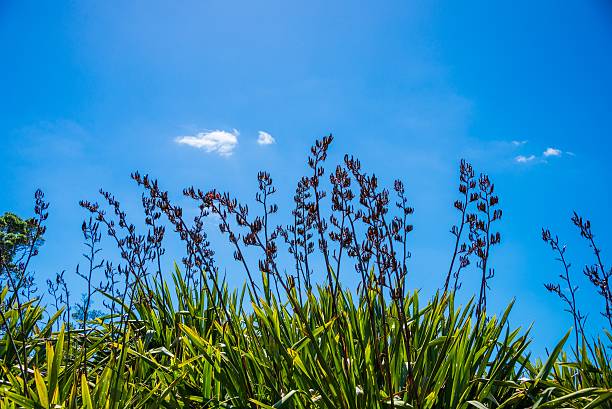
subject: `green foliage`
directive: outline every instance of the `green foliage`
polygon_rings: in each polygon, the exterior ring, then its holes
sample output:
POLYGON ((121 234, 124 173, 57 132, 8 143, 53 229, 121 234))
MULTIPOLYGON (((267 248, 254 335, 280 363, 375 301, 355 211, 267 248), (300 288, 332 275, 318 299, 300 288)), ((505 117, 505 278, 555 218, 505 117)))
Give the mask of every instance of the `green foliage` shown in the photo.
POLYGON ((5 266, 8 270, 13 263, 13 260, 19 251, 28 246, 36 229, 36 221, 33 219, 24 220, 15 214, 7 211, 4 215, 0 216, 0 265, 5 266))
MULTIPOLYGON (((529 355, 529 331, 510 327, 508 320, 512 304, 497 317, 486 310, 487 282, 495 276, 489 261, 491 247, 500 243, 500 235, 489 228, 501 216, 489 177, 481 174, 478 187, 471 166, 462 160, 460 190, 465 198, 455 203, 462 220, 450 231, 456 236, 454 252, 443 290, 422 304, 419 293, 407 291, 409 218, 412 214, 401 180, 394 183, 395 200, 375 177, 364 172, 359 161, 347 155, 329 179, 331 186, 331 215, 323 212, 325 162, 332 135, 315 142, 308 160, 311 175, 301 178, 294 198, 293 223, 285 227, 268 223, 279 207, 271 199, 276 190, 268 172, 258 173, 260 214, 249 213, 249 207, 226 193, 187 188, 183 194, 196 202, 198 211, 191 224, 154 179, 136 173, 131 177, 146 190, 142 197, 146 232, 139 232, 111 193, 100 191, 110 211, 95 202, 80 202, 92 215, 82 226, 88 264, 75 272, 87 283, 87 293, 73 307, 63 271, 47 283, 56 311, 51 317, 29 289, 34 279, 26 270, 43 237, 48 205, 39 190, 36 194, 35 218, 30 223, 8 213, 1 220, 3 269, 19 250, 27 253, 26 262, 19 262, 0 295, 0 408, 247 408, 344 409, 411 408, 419 409, 516 408, 612 408, 612 370, 607 352, 612 336, 587 342, 582 326, 576 335, 572 357, 565 352, 569 331, 542 361, 529 355), (246 282, 240 290, 228 290, 210 247, 204 221, 211 214, 218 216, 220 232, 227 237, 235 258, 244 267, 246 282), (175 265, 170 284, 163 279, 161 258, 166 227, 170 225, 185 245, 184 272, 175 265), (482 279, 478 301, 459 306, 453 297, 472 258, 482 279), (111 237, 121 255, 116 264, 99 258, 100 227, 111 237), (277 263, 279 237, 285 242, 295 262, 288 271, 277 263), (343 265, 361 279, 356 292, 343 289, 340 278, 343 265), (324 283, 312 282, 316 242, 325 275, 324 283), (247 247, 260 253, 256 269, 245 260, 247 247), (92 309, 95 294, 104 297, 104 312, 92 309), (105 277, 97 287, 94 280, 102 269, 105 277)), ((608 297, 610 275, 599 258, 599 268, 589 271, 591 281, 608 297)), ((598 255, 588 221, 576 219, 583 235, 598 255)), ((573 301, 574 322, 582 322, 573 301)), ((542 237, 550 243, 550 233, 542 237)))
POLYGON ((528 331, 511 330, 507 321, 512 305, 499 317, 473 320, 473 304, 457 307, 452 295, 439 295, 421 307, 417 292, 407 296, 405 307, 413 339, 410 358, 406 356, 395 303, 383 311, 381 305, 375 305, 379 312, 375 327, 383 325, 382 316, 386 314, 387 340, 373 336, 365 300, 354 301, 350 292, 340 291, 334 316, 331 296, 323 287, 308 296, 303 305, 278 300, 272 295, 270 302, 255 299, 242 292, 229 292, 224 285, 221 300, 188 287, 177 267, 174 277, 173 295, 165 283, 160 283, 133 309, 127 326, 119 327, 110 317, 98 318, 86 332, 62 328, 57 332, 50 332, 59 314, 44 322, 41 307, 31 303, 23 306, 27 322, 27 337, 18 343, 20 348, 26 348, 32 375, 24 386, 13 351, 8 346, 7 335, 16 324, 17 311, 6 311, 7 326, 0 351, 0 368, 3 384, 0 388, 0 407, 13 408, 193 408, 386 408, 390 407, 441 408, 611 407, 610 366, 603 343, 596 345, 596 360, 592 361, 585 350, 581 359, 572 363, 562 351, 569 333, 559 343, 545 362, 531 361, 527 355, 528 331), (377 370, 374 351, 383 349, 387 342, 393 394, 387 393, 385 376, 377 370), (227 319, 219 319, 217 313, 222 302, 228 309, 227 319), (412 374, 408 377, 407 360, 412 362, 412 374))

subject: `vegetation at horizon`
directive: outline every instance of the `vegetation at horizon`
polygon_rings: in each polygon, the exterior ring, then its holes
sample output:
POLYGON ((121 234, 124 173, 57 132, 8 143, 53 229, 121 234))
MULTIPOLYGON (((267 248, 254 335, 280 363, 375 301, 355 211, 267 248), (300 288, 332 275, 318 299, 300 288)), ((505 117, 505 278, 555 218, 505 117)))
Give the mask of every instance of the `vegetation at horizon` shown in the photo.
POLYGON ((440 274, 440 290, 426 301, 420 293, 408 291, 412 207, 405 186, 399 179, 387 190, 375 175, 364 171, 358 159, 348 155, 331 172, 324 166, 333 140, 331 135, 316 141, 308 158, 308 173, 297 182, 289 225, 273 224, 279 209, 274 200, 276 192, 270 173, 258 173, 257 208, 247 206, 231 193, 187 187, 182 193, 198 207, 191 220, 152 177, 135 172, 131 178, 141 187, 145 229, 137 229, 112 193, 100 190, 101 202, 83 200, 80 204, 89 214, 82 225, 86 261, 74 271, 86 284, 87 292, 75 303, 65 271, 47 281, 48 303, 39 292, 29 263, 43 247, 49 206, 40 190, 35 193, 35 217, 27 220, 7 211, 0 220, 0 408, 344 408, 612 408, 612 366, 608 355, 612 340, 612 294, 609 281, 612 271, 604 262, 589 221, 575 213, 572 222, 593 252, 595 262, 583 271, 604 306, 602 315, 609 326, 592 338, 575 296, 577 289, 564 244, 548 229, 542 229, 542 238, 559 261, 559 282, 546 283, 545 289, 562 300, 574 324, 542 360, 529 354, 529 329, 512 328, 508 320, 512 303, 498 316, 487 311, 490 281, 496 279, 491 255, 503 241, 497 227, 504 214, 491 177, 477 173, 465 159, 459 163, 459 196, 453 205, 458 214, 448 268, 440 274), (246 279, 240 288, 229 287, 220 271, 219 262, 208 239, 206 219, 213 215, 246 279), (172 272, 162 271, 166 233, 176 233, 186 249, 172 272), (478 274, 480 284, 477 289, 461 288, 464 274, 478 274), (102 256, 102 240, 112 242, 120 255, 115 259, 102 256), (473 291, 474 297, 464 307, 455 302, 456 291, 473 291), (342 279, 354 274, 360 282, 355 292, 343 287, 342 279), (289 265, 281 264, 280 251, 289 255, 289 265), (94 308, 93 299, 104 299, 101 307, 94 308), (323 275, 321 283, 312 277, 323 275))

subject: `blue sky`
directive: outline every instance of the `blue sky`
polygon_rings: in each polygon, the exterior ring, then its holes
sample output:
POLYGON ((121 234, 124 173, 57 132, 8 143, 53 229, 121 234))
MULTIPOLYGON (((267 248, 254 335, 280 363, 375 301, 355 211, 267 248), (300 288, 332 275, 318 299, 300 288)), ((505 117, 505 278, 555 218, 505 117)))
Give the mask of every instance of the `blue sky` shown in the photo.
MULTIPOLYGON (((34 2, 0 1, 0 141, 0 210, 30 214, 34 189, 43 188, 52 206, 46 245, 34 264, 44 294, 44 279, 65 268, 70 273, 81 260, 80 224, 85 214, 78 206, 78 199, 95 199, 99 187, 112 191, 137 218, 139 193, 128 177, 133 170, 154 174, 179 200, 182 186, 217 187, 252 200, 257 169, 269 169, 278 186, 280 210, 288 214, 295 181, 306 168, 306 155, 313 140, 331 132, 336 138, 330 158, 330 166, 349 153, 359 156, 365 166, 389 183, 401 176, 415 208, 411 286, 429 294, 442 282, 453 242, 448 230, 457 216, 453 208, 459 159, 464 157, 495 180, 505 215, 500 227, 503 239, 492 258, 497 274, 491 284, 490 309, 499 310, 516 296, 513 324, 526 326, 534 320, 535 350, 554 343, 570 325, 570 317, 560 312, 562 305, 541 286, 561 271, 540 237, 540 227, 549 226, 569 245, 568 254, 580 287, 579 300, 593 330, 604 324, 597 316, 602 304, 580 272, 593 259, 569 220, 574 208, 590 218, 608 263, 612 263, 610 165, 612 118, 612 8, 603 0, 584 1, 448 2, 437 1, 337 2, 221 2, 34 2), (258 145, 259 131, 271 135, 275 143, 258 145)), ((231 259, 225 263, 229 279, 239 284, 244 278, 231 259)), ((462 292, 466 296, 476 291, 474 280, 467 277, 462 292)), ((82 286, 76 276, 71 284, 77 294, 82 286)), ((213 234, 220 256, 228 254, 213 234)))

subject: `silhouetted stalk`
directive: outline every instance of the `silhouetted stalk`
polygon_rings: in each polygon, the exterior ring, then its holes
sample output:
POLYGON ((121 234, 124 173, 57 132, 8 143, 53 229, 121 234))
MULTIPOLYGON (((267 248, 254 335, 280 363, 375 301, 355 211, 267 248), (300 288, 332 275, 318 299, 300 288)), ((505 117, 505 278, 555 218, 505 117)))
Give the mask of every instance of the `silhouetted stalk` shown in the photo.
MULTIPOLYGON (((237 204, 236 200, 231 200, 228 194, 224 194, 223 197, 219 196, 216 192, 211 192, 209 199, 206 203, 210 206, 211 211, 219 216, 221 220, 219 227, 222 233, 227 233, 229 241, 235 248, 234 259, 240 261, 247 274, 250 286, 257 302, 259 305, 259 296, 257 290, 258 286, 255 283, 241 248, 238 243, 241 237, 233 232, 229 223, 226 210, 222 210, 219 206, 224 206, 230 214, 234 214, 234 209, 236 208, 237 204)), ((202 195, 198 195, 199 200, 204 200, 202 195)))
POLYGON ((494 195, 494 186, 487 175, 481 175, 479 179, 479 201, 477 207, 481 214, 484 214, 484 220, 478 217, 471 225, 471 233, 477 237, 474 245, 476 248, 475 252, 479 259, 478 265, 481 271, 481 277, 480 290, 476 313, 478 320, 485 316, 486 312, 488 281, 495 276, 494 269, 489 267, 489 263, 490 251, 492 246, 500 243, 501 237, 498 231, 495 233, 491 231, 491 224, 501 218, 502 212, 500 209, 491 210, 497 206, 499 201, 498 197, 494 195))
POLYGON ((565 257, 566 247, 559 245, 559 240, 557 236, 553 237, 549 230, 542 229, 542 239, 549 244, 551 248, 558 256, 558 260, 562 263, 563 269, 563 274, 559 276, 567 284, 569 292, 569 297, 563 292, 560 285, 551 283, 545 284, 545 288, 550 292, 555 294, 568 305, 569 310, 567 310, 572 316, 574 327, 575 349, 576 357, 579 358, 580 351, 579 344, 579 339, 582 338, 593 355, 592 348, 586 339, 584 331, 583 323, 586 317, 583 317, 578 309, 575 295, 578 287, 573 285, 569 272, 571 264, 567 262, 565 257))
POLYGON ((581 236, 587 240, 596 257, 597 263, 593 266, 586 266, 583 273, 588 277, 592 284, 597 287, 600 295, 604 298, 605 304, 605 311, 602 315, 607 319, 609 327, 612 331, 612 292, 610 288, 610 278, 612 275, 612 268, 607 272, 605 268, 601 256, 601 251, 597 246, 594 240, 594 236, 591 229, 591 224, 589 220, 583 220, 575 211, 572 220, 575 226, 579 228, 581 236))
POLYGON ((85 244, 90 252, 84 256, 88 261, 88 272, 85 274, 80 274, 78 266, 76 273, 86 281, 87 285, 87 292, 83 307, 83 319, 81 327, 83 336, 81 345, 83 358, 82 367, 83 373, 87 373, 86 359, 88 347, 87 344, 87 324, 89 316, 89 312, 92 296, 95 291, 92 285, 92 276, 95 271, 102 267, 104 260, 97 264, 95 262, 95 257, 101 251, 95 246, 100 242, 101 236, 98 232, 99 224, 90 217, 89 222, 83 222, 81 229, 85 240, 85 244))
MULTIPOLYGON (((333 136, 331 135, 322 138, 322 140, 317 140, 315 144, 311 149, 311 156, 308 160, 308 165, 314 171, 309 181, 309 185, 312 189, 314 194, 314 201, 311 206, 310 212, 314 214, 317 231, 319 235, 319 247, 324 258, 327 277, 330 294, 334 294, 334 284, 333 273, 330 262, 328 245, 324 235, 327 228, 327 223, 321 218, 321 200, 326 196, 325 192, 319 189, 320 179, 324 174, 324 168, 322 164, 326 159, 329 146, 333 140, 333 136)), ((332 297, 332 311, 335 316, 337 313, 337 300, 332 297)))
POLYGON ((468 215, 468 208, 469 204, 477 200, 479 195, 470 192, 476 187, 476 182, 474 179, 474 172, 472 166, 464 160, 461 160, 460 167, 460 179, 459 190, 462 195, 462 201, 456 200, 453 206, 462 213, 459 225, 452 227, 451 232, 455 237, 455 241, 453 253, 444 286, 444 292, 448 292, 451 276, 454 275, 455 280, 453 288, 457 291, 457 286, 460 270, 469 263, 468 254, 460 256, 460 265, 456 272, 454 272, 454 267, 458 254, 468 252, 466 245, 464 244, 460 246, 465 226, 470 223, 472 219, 468 215))

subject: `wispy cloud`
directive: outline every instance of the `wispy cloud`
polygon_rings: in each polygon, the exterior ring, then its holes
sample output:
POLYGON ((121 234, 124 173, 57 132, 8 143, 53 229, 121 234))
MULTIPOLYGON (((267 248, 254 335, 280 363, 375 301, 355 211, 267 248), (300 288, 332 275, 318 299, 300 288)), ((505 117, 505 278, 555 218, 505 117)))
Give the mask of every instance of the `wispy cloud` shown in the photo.
POLYGON ((557 148, 549 147, 541 153, 543 154, 537 156, 532 154, 528 155, 520 155, 515 157, 514 160, 517 163, 524 164, 532 162, 542 163, 544 164, 548 163, 548 158, 555 157, 560 157, 564 155, 571 156, 575 156, 574 152, 564 152, 557 148))
POLYGON ((180 144, 187 145, 196 148, 203 149, 209 153, 215 153, 225 157, 231 156, 238 143, 238 138, 239 134, 238 130, 235 129, 230 132, 220 130, 216 130, 198 133, 195 135, 177 137, 175 141, 180 144))
POLYGON ((543 156, 546 157, 556 156, 560 156, 562 155, 562 151, 558 149, 550 147, 549 147, 543 152, 543 156))
POLYGON ((512 145, 517 146, 517 147, 525 145, 529 141, 525 140, 515 140, 511 141, 512 145))
POLYGON ((536 157, 535 155, 524 156, 526 155, 519 155, 515 157, 515 162, 520 163, 528 163, 533 161, 537 158, 536 157))
POLYGON ((276 142, 274 137, 269 133, 264 131, 258 131, 259 135, 257 141, 258 145, 270 145, 275 143, 276 142))

